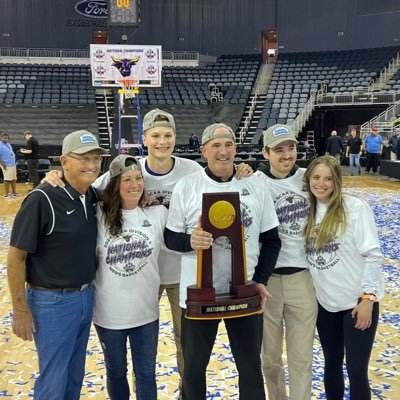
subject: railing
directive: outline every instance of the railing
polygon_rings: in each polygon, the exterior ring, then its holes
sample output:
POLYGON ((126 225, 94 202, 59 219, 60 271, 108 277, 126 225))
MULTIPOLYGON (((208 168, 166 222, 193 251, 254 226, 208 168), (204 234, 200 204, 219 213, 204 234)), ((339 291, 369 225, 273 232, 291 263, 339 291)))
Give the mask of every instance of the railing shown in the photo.
MULTIPOLYGON (((54 58, 62 60, 65 59, 90 59, 90 53, 88 49, 67 49, 45 48, 4 48, 0 48, 0 57, 20 58, 28 60, 39 58, 54 58)), ((192 61, 197 61, 201 58, 198 52, 179 52, 163 51, 162 56, 163 60, 192 61)))
POLYGON ((163 50, 162 55, 163 60, 167 60, 188 61, 199 61, 199 53, 197 52, 180 52, 164 51, 163 50))
POLYGON ((256 107, 257 99, 260 93, 260 90, 265 82, 266 79, 268 79, 268 68, 264 68, 261 73, 259 81, 256 87, 254 92, 254 96, 251 101, 249 110, 249 114, 246 116, 243 127, 242 126, 239 132, 239 143, 242 143, 246 136, 251 122, 253 118, 254 111, 256 107))
POLYGON ((107 127, 109 139, 109 144, 111 147, 112 139, 112 129, 110 120, 111 118, 109 111, 107 96, 107 92, 105 89, 103 93, 104 98, 105 110, 106 115, 107 127))
POLYGON ((244 122, 244 126, 242 126, 239 132, 239 143, 243 143, 243 141, 248 131, 248 129, 252 120, 254 112, 256 105, 258 95, 258 91, 256 93, 252 99, 250 104, 249 113, 246 117, 244 122))
POLYGON ((396 56, 391 59, 387 67, 385 66, 380 72, 378 76, 380 77, 373 83, 374 90, 375 89, 381 89, 399 69, 400 65, 400 52, 398 52, 396 56))
POLYGON ((327 93, 318 100, 318 106, 326 105, 330 106, 338 104, 356 105, 365 104, 390 104, 400 99, 400 92, 386 93, 367 92, 361 93, 357 91, 352 92, 336 93, 327 93))
POLYGON ((322 91, 324 89, 320 89, 320 91, 313 91, 304 107, 293 122, 292 125, 293 130, 296 135, 298 134, 305 125, 308 119, 312 113, 315 107, 316 101, 318 94, 318 92, 322 91))
POLYGON ((366 135, 370 132, 372 127, 377 127, 380 133, 384 139, 388 139, 392 136, 393 132, 395 126, 400 122, 398 117, 400 114, 400 100, 399 100, 392 104, 385 110, 370 120, 361 125, 360 130, 360 134, 361 138, 365 138, 366 135))
POLYGON ((33 58, 47 58, 68 59, 90 59, 89 50, 81 49, 66 49, 44 48, 33 49, 31 48, 0 48, 0 57, 23 58, 29 60, 33 58))

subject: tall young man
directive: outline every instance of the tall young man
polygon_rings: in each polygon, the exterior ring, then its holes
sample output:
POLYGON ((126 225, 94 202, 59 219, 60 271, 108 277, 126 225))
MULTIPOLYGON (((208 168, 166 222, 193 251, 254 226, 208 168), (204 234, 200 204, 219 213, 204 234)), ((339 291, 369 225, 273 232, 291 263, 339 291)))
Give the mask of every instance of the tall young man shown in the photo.
POLYGON ((263 154, 269 163, 261 165, 257 174, 263 176, 268 183, 280 224, 278 228, 282 246, 275 269, 268 281, 267 289, 272 296, 264 312, 264 331, 262 353, 263 370, 270 400, 288 400, 285 382, 285 370, 282 359, 284 336, 286 341, 290 396, 290 400, 310 400, 312 372, 313 344, 317 314, 317 304, 315 292, 307 264, 303 232, 307 219, 309 204, 307 192, 303 178, 305 170, 295 165, 297 157, 296 138, 289 125, 275 125, 264 131, 264 143, 263 154))

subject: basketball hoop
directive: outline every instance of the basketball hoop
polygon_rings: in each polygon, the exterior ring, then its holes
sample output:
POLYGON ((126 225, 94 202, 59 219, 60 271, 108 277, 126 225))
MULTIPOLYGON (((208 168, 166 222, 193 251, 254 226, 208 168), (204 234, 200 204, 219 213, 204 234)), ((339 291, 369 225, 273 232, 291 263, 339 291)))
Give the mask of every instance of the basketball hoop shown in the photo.
POLYGON ((117 90, 120 95, 125 95, 123 96, 127 99, 135 98, 136 94, 140 93, 139 92, 139 88, 138 81, 135 79, 125 79, 121 80, 116 81, 121 85, 121 89, 117 90))

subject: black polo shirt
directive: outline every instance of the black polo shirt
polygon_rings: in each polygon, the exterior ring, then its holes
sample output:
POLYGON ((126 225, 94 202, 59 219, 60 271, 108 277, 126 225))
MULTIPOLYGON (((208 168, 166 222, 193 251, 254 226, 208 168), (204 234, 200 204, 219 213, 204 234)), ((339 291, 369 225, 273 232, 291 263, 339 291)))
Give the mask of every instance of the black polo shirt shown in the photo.
POLYGON ((66 188, 54 188, 46 184, 41 184, 27 196, 16 216, 12 230, 10 244, 28 253, 26 261, 26 281, 32 284, 49 288, 74 288, 90 282, 94 279, 96 268, 96 249, 97 233, 96 204, 98 200, 96 191, 91 186, 85 195, 81 195, 66 182, 66 188))
POLYGON ((349 147, 349 154, 356 154, 360 153, 362 142, 362 141, 360 137, 354 137, 356 138, 350 137, 347 142, 347 146, 349 147))
POLYGON ((26 149, 28 150, 32 150, 32 153, 26 154, 25 153, 25 158, 28 159, 38 159, 39 155, 39 143, 33 136, 28 139, 26 149))

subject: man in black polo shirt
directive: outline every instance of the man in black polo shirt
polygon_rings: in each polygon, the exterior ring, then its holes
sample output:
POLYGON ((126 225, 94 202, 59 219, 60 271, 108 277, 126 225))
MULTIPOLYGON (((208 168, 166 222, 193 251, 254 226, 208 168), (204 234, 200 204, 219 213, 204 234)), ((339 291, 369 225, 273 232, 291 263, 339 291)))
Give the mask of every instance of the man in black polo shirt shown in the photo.
POLYGON ((63 142, 62 155, 60 159, 64 174, 65 188, 54 188, 47 184, 41 184, 27 196, 16 216, 12 231, 7 265, 8 279, 13 305, 13 333, 24 340, 35 340, 39 361, 39 370, 40 374, 35 383, 34 398, 44 400, 79 400, 84 373, 85 356, 92 317, 93 289, 90 284, 95 276, 96 268, 95 254, 97 235, 96 209, 97 195, 91 185, 99 174, 101 162, 101 153, 107 152, 99 146, 96 137, 87 131, 76 131, 66 136, 63 142))
POLYGON ((27 147, 20 149, 20 152, 25 155, 26 160, 29 179, 32 184, 34 189, 39 183, 38 169, 39 163, 39 142, 35 139, 30 131, 24 132, 24 137, 27 142, 27 147))
POLYGON ((355 171, 353 169, 355 165, 358 169, 358 174, 361 175, 360 157, 362 153, 361 149, 362 145, 362 139, 356 135, 356 130, 352 128, 351 133, 351 138, 348 139, 346 147, 346 157, 349 157, 349 167, 350 175, 353 176, 355 171))

